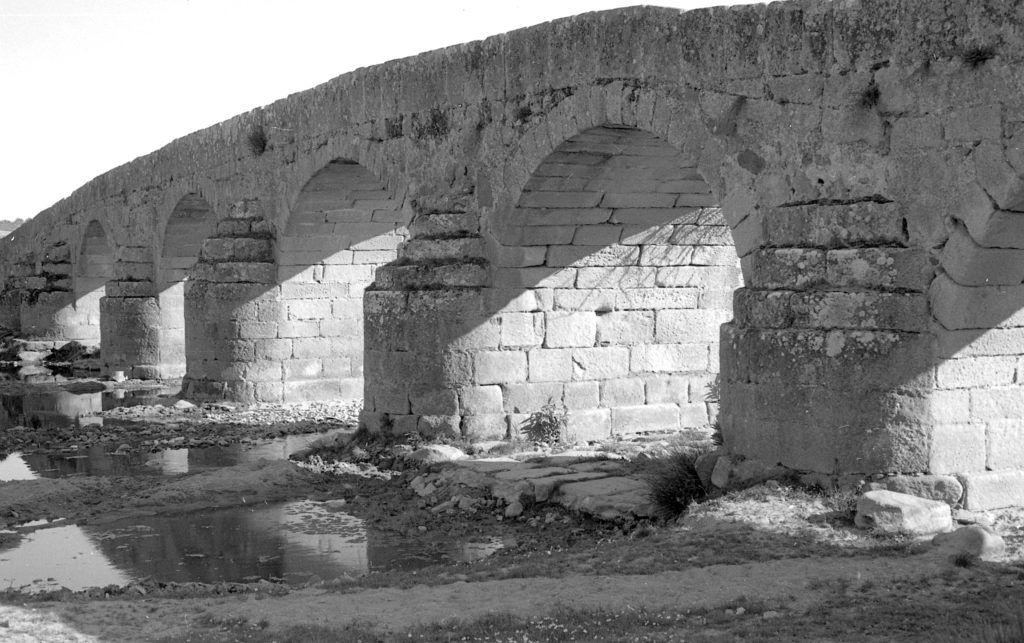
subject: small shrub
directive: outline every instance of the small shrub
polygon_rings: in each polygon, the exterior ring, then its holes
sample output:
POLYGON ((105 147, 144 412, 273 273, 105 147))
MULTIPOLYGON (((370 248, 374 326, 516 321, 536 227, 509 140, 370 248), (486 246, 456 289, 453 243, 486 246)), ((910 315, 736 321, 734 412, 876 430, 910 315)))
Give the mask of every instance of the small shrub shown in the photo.
POLYGON ((537 442, 545 442, 551 444, 556 444, 562 441, 567 422, 567 410, 565 406, 559 403, 557 404, 551 399, 538 410, 533 412, 522 424, 522 429, 530 440, 537 442))
POLYGON ((962 52, 961 57, 964 63, 973 69, 978 67, 996 55, 996 47, 989 45, 979 45, 967 48, 962 52))
POLYGON ((705 401, 711 403, 720 403, 720 392, 721 388, 720 379, 720 375, 716 375, 714 380, 705 384, 705 401))
POLYGON ((865 109, 872 109, 879 103, 880 97, 880 90, 877 84, 873 80, 861 93, 858 102, 859 106, 865 109))
MULTIPOLYGON (((719 404, 721 387, 720 382, 720 375, 716 374, 715 379, 705 385, 705 402, 713 404, 719 404)), ((713 445, 717 447, 724 446, 724 439, 722 435, 720 422, 717 419, 712 426, 713 430, 711 440, 713 445)))
POLYGON ((711 441, 714 446, 719 447, 724 446, 724 438, 722 434, 720 422, 716 421, 712 426, 713 431, 712 432, 711 441))
POLYGON ((691 504, 707 497, 707 491, 704 487, 695 467, 696 460, 704 452, 692 449, 685 449, 651 462, 645 481, 648 486, 648 497, 654 505, 658 517, 668 520, 680 516, 691 504))

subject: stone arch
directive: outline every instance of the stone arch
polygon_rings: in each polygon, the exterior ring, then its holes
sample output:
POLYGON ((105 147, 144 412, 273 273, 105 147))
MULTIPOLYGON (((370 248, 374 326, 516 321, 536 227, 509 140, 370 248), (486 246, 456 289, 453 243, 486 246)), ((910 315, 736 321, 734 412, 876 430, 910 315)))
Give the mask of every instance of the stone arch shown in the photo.
POLYGON ((712 419, 704 397, 717 369, 718 325, 729 319, 732 291, 741 284, 739 263, 714 191, 703 175, 717 161, 705 159, 703 125, 696 118, 689 134, 668 123, 661 130, 678 142, 678 147, 652 132, 653 114, 644 119, 620 112, 590 126, 581 116, 594 97, 571 97, 525 132, 519 151, 503 168, 490 170, 493 201, 481 204, 481 212, 418 213, 399 262, 380 270, 368 303, 366 422, 373 427, 382 416, 395 431, 459 433, 465 437, 499 437, 517 429, 524 416, 551 400, 567 404, 572 432, 582 438, 634 431, 706 425, 712 419))
POLYGON ((362 391, 363 361, 362 301, 364 289, 373 281, 375 268, 396 259, 398 247, 406 239, 406 224, 410 217, 403 189, 385 183, 363 165, 346 157, 336 157, 324 164, 302 184, 289 208, 278 243, 278 281, 280 285, 281 313, 277 342, 267 348, 284 359, 284 400, 295 401, 328 397, 359 397, 362 391))
POLYGON ((732 292, 742 284, 738 259, 717 198, 699 170, 694 155, 687 156, 660 137, 638 127, 608 124, 588 129, 563 141, 535 167, 512 209, 492 216, 492 302, 499 335, 497 350, 475 355, 477 383, 499 397, 510 428, 550 399, 569 407, 570 429, 578 438, 706 426, 713 420, 715 411, 706 401, 717 371, 719 326, 731 318, 732 292))
MULTIPOLYGON (((944 201, 950 215, 940 233, 946 237, 935 257, 939 266, 927 292, 937 350, 933 396, 948 411, 937 415, 935 444, 930 464, 937 473, 969 473, 964 479, 976 482, 977 496, 1004 497, 1005 471, 1024 469, 1024 373, 1021 358, 1024 353, 1024 220, 1024 168, 1008 140, 983 140, 978 138, 970 155, 959 165, 946 170, 942 185, 928 185, 930 198, 944 201)), ((1024 479, 1011 481, 1024 487, 1024 479)))
POLYGON ((156 289, 160 311, 159 352, 159 367, 161 377, 172 378, 184 376, 186 370, 185 309, 184 296, 185 284, 191 270, 196 263, 205 240, 213 235, 216 227, 216 215, 210 203, 199 192, 190 192, 179 199, 170 213, 157 244, 160 251, 157 261, 156 274, 156 289))
POLYGON ((75 340, 95 345, 99 343, 101 324, 101 300, 106 294, 106 285, 114 276, 114 253, 110 236, 98 219, 93 219, 85 226, 74 266, 74 301, 73 312, 68 310, 69 316, 64 321, 64 337, 69 340, 75 340))
MULTIPOLYGON (((503 213, 514 207, 538 167, 567 140, 589 129, 599 127, 630 127, 646 131, 674 148, 687 164, 694 167, 716 196, 716 202, 723 203, 727 196, 722 169, 725 153, 718 141, 712 138, 710 130, 715 127, 708 114, 702 112, 696 93, 682 90, 668 91, 658 87, 642 87, 618 81, 580 88, 547 110, 532 114, 517 134, 519 143, 504 164, 490 171, 495 183, 493 205, 480 203, 486 226, 501 222, 503 213)), ((738 223, 747 213, 736 208, 723 208, 730 225, 738 223)))

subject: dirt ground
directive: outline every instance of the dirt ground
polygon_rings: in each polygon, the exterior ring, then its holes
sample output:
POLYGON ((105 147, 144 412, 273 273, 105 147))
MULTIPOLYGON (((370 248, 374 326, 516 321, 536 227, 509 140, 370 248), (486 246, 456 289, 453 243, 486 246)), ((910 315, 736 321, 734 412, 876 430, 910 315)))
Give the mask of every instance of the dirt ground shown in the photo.
MULTIPOLYGON (((1008 511, 986 516, 1008 540, 1008 555, 996 562, 949 559, 924 540, 879 536, 854 528, 831 497, 778 485, 763 485, 697 505, 677 520, 601 522, 545 505, 529 506, 520 517, 505 518, 501 505, 482 499, 474 511, 433 512, 408 485, 422 471, 372 453, 339 476, 305 469, 289 461, 264 461, 174 477, 77 477, 0 483, 0 527, 46 518, 93 525, 131 515, 174 514, 195 509, 292 499, 345 500, 345 511, 374 524, 375 528, 441 541, 472 535, 501 537, 514 544, 480 561, 317 581, 299 587, 270 582, 217 584, 141 582, 126 586, 32 595, 9 591, 0 595, 0 641, 69 641, 590 640, 682 640, 905 641, 983 640, 987 628, 1019 618, 1024 585, 1024 513, 1008 511), (399 469, 388 479, 371 462, 399 469)), ((102 428, 85 433, 24 428, 4 433, 1 454, 18 449, 65 450, 93 443, 150 451, 181 444, 251 443, 288 433, 352 427, 356 403, 234 409, 226 406, 191 407, 168 400, 156 406, 106 411, 102 428)), ((604 446, 628 451, 630 445, 604 446)))

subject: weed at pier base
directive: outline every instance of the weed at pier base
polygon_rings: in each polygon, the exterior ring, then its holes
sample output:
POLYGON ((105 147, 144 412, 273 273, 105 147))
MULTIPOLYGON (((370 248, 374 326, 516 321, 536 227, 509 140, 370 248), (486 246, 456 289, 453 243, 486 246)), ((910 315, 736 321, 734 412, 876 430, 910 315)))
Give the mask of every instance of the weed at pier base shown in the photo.
POLYGON ((696 449, 684 449, 654 461, 649 465, 650 469, 646 476, 646 482, 649 488, 649 496, 659 517, 668 520, 678 517, 693 503, 705 499, 708 494, 695 467, 696 461, 705 451, 696 449))

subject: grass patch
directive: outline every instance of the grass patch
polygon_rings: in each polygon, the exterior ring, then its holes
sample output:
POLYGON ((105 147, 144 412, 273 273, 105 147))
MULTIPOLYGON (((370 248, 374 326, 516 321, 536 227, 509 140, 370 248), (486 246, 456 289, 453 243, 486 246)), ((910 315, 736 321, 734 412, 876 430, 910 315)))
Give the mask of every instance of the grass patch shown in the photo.
POLYGON ((705 499, 708 494, 696 469, 696 460, 706 451, 699 449, 684 449, 655 460, 649 466, 649 473, 644 477, 649 489, 649 498, 655 506, 658 517, 668 520, 678 517, 693 503, 705 499))
POLYGON ((490 614, 476 619, 453 619, 391 632, 381 632, 368 623, 357 622, 343 626, 328 627, 317 625, 294 626, 272 633, 247 624, 235 627, 229 624, 217 630, 195 631, 189 634, 188 641, 195 643, 225 643, 229 641, 244 643, 331 643, 343 642, 360 643, 386 643, 410 641, 434 643, 449 643, 457 641, 562 642, 591 641, 595 642, 691 640, 689 633, 684 640, 681 635, 711 624, 729 622, 741 618, 759 620, 761 606, 742 599, 726 609, 682 611, 678 610, 649 610, 643 607, 618 609, 598 608, 572 608, 557 606, 548 615, 523 618, 507 613, 490 614))

